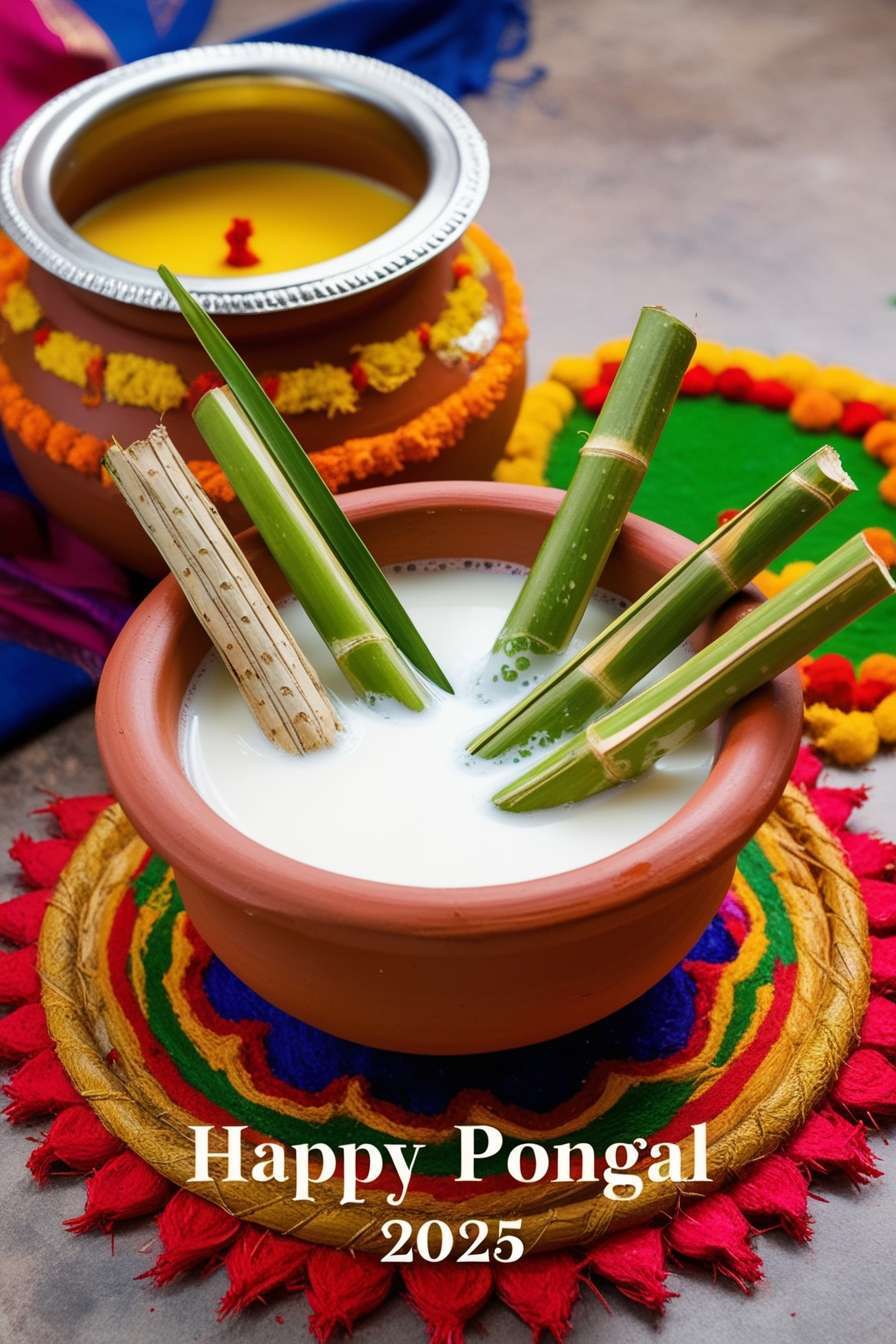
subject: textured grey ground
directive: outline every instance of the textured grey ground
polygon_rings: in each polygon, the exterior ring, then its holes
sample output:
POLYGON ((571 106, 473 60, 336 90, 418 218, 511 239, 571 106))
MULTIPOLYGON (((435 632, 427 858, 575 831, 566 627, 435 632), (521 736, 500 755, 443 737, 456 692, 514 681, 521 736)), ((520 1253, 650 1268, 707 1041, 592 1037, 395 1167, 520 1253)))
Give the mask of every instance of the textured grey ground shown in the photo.
MULTIPOLYGON (((896 284, 893 244, 892 150, 896 119, 893 79, 896 10, 886 3, 728 4, 683 0, 587 3, 582 0, 540 0, 531 58, 549 67, 549 78, 526 93, 502 87, 469 107, 490 141, 494 182, 482 218, 514 255, 525 283, 533 326, 532 361, 540 373, 556 352, 585 350, 601 338, 626 332, 642 302, 659 302, 696 321, 706 336, 770 350, 798 349, 896 380, 896 311, 886 303, 896 284)), ((0 1126, 0 1344, 58 1344, 71 1338, 101 1344, 203 1344, 230 1339, 259 1344, 306 1336, 302 1301, 287 1301, 273 1310, 218 1328, 212 1320, 221 1277, 158 1295, 132 1280, 149 1262, 151 1231, 145 1226, 108 1240, 75 1240, 61 1230, 60 1220, 81 1210, 82 1188, 78 1181, 38 1193, 21 1169, 31 1127, 14 1132, 0 1126)), ((713 1344, 742 1337, 756 1344, 802 1344, 829 1337, 850 1344, 892 1339, 894 1299, 892 1268, 896 1180, 857 1193, 826 1189, 811 1249, 794 1249, 775 1234, 762 1240, 768 1280, 749 1299, 697 1272, 672 1276, 681 1297, 658 1328, 615 1296, 611 1317, 591 1298, 575 1309, 573 1340, 644 1344, 657 1332, 666 1344, 713 1344)), ((0 763, 0 830, 6 836, 25 824, 39 787, 86 792, 102 787, 89 710, 0 763)), ((218 5, 207 35, 217 40, 296 11, 288 0, 264 0, 252 7, 226 0, 218 5)), ((425 1334, 403 1303, 394 1302, 365 1325, 359 1338, 372 1344, 423 1340, 425 1334)), ((498 1307, 480 1319, 494 1344, 522 1344, 529 1332, 498 1307)), ((878 767, 872 824, 891 829, 895 769, 878 767)))

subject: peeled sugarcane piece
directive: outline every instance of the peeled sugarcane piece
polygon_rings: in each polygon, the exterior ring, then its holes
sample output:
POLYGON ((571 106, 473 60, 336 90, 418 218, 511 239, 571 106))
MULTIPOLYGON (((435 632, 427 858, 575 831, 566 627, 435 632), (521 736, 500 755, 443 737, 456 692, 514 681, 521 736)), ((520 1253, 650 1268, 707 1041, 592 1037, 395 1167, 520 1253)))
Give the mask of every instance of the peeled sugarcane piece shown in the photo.
POLYGON ((321 478, 313 463, 245 362, 209 316, 166 266, 157 269, 185 318, 275 462, 380 624, 409 661, 434 683, 451 694, 452 688, 370 551, 321 478))
POLYGON ((592 432, 581 449, 579 462, 563 501, 540 548, 527 579, 495 643, 493 650, 511 660, 507 667, 515 669, 517 659, 530 654, 553 654, 563 650, 576 630, 643 477, 696 345, 692 330, 660 308, 643 308, 629 345, 592 432))
POLYGON ((414 710, 423 710, 426 700, 417 679, 333 552, 310 515, 288 483, 260 437, 228 388, 217 388, 205 394, 192 412, 202 435, 275 558, 283 574, 352 687, 364 697, 386 696, 414 710))
POLYGON ((314 671, 217 512, 160 424, 148 437, 125 448, 115 442, 108 450, 104 462, 120 491, 164 559, 238 687, 260 728, 272 743, 295 755, 332 744, 339 726, 334 709, 314 671))
POLYGON ((882 561, 860 533, 774 598, 750 611, 733 627, 676 670, 629 701, 618 705, 501 791, 492 799, 500 808, 511 811, 529 811, 577 801, 633 779, 721 715, 737 701, 779 673, 893 591, 896 585, 882 561))
POLYGON ((707 616, 765 568, 771 560, 856 489, 832 446, 823 446, 706 539, 583 648, 472 742, 467 750, 491 758, 536 739, 540 745, 579 729, 602 710, 610 707, 697 628, 707 616))

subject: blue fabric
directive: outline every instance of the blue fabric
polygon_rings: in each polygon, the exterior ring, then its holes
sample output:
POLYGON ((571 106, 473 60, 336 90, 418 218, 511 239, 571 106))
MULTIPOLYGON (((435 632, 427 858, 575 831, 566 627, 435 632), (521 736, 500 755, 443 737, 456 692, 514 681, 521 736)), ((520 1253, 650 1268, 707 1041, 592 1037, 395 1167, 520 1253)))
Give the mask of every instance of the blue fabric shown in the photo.
POLYGON ((484 92, 490 87, 495 62, 522 54, 528 43, 528 6, 524 0, 344 0, 338 3, 252 35, 249 40, 274 40, 349 50, 396 64, 434 83, 454 97, 484 92))
POLYGON ((108 36, 123 63, 160 53, 190 46, 197 40, 213 8, 213 0, 183 0, 178 6, 170 3, 163 5, 154 4, 149 0, 77 0, 78 5, 108 36))
MULTIPOLYGON (((695 983, 682 963, 636 1001, 598 1023, 554 1041, 510 1051, 462 1057, 425 1057, 369 1048, 342 1040, 301 1022, 269 1004, 240 981, 216 958, 212 958, 204 978, 205 993, 218 1015, 229 1021, 256 1020, 270 1024, 264 1043, 273 1074, 295 1087, 315 1094, 338 1078, 360 1076, 377 1099, 429 1117, 443 1113, 460 1090, 473 1089, 491 1092, 502 1104, 544 1113, 579 1093, 596 1060, 645 1061, 669 1057, 685 1047, 695 1026, 695 983)), ((729 962, 737 956, 737 946, 718 914, 685 961, 729 962)))
POLYGON ((73 663, 8 642, 0 642, 0 750, 7 749, 27 731, 32 732, 48 721, 81 706, 93 692, 94 684, 89 675, 73 663))

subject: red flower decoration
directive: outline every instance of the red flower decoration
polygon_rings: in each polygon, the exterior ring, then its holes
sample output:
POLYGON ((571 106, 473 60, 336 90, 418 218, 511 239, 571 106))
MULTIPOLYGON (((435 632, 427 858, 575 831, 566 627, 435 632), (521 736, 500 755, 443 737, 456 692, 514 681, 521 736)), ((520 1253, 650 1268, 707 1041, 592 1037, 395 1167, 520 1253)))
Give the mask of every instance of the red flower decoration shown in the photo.
POLYGON ((825 653, 812 662, 806 670, 805 700, 809 704, 821 701, 834 708, 848 711, 853 708, 856 682, 854 669, 849 659, 838 653, 825 653))
POLYGON ((784 383, 775 379, 765 379, 754 382, 749 399, 753 402, 773 410, 787 410, 792 403, 795 393, 784 383))
POLYGON ((885 418, 883 412, 876 406, 868 402, 857 400, 853 400, 845 404, 838 426, 839 430, 845 434, 858 437, 863 436, 872 426, 885 418))
POLYGON ((237 268, 243 268, 252 266, 258 263, 260 259, 251 249, 248 244, 248 240, 254 234, 254 227, 250 219, 234 217, 229 228, 223 236, 229 248, 224 264, 237 268))
POLYGON ((368 376, 361 363, 357 361, 351 365, 350 373, 353 384, 357 391, 362 392, 366 389, 369 384, 368 376))
POLYGON ((733 366, 720 371, 716 381, 716 387, 719 394, 724 398, 731 401, 745 401, 749 399, 753 386, 753 380, 744 368, 733 366))
POLYGON ((595 413, 602 408, 609 391, 609 384, 600 382, 583 390, 581 397, 584 408, 595 413))
POLYGON ((716 388, 716 379, 709 369, 699 364, 688 369, 684 375, 680 388, 680 395, 698 397, 703 397, 712 393, 716 388))

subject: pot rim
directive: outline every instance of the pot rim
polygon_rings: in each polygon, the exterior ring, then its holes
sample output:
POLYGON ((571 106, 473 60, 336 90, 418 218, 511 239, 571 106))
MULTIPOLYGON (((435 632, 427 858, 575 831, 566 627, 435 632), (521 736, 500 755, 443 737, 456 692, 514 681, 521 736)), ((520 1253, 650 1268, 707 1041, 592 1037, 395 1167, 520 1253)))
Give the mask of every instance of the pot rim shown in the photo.
MULTIPOLYGON (((554 875, 509 884, 442 888, 389 884, 337 874, 281 855, 248 838, 215 813, 189 783, 177 756, 175 723, 173 752, 164 743, 172 724, 161 720, 155 698, 160 669, 193 614, 175 580, 169 576, 141 603, 117 639, 100 681, 96 720, 99 749, 114 792, 143 839, 196 884, 246 909, 272 918, 379 934, 466 939, 578 921, 599 913, 637 905, 738 853, 774 808, 789 777, 802 732, 802 695, 797 673, 792 668, 738 703, 722 721, 717 757, 706 780, 678 812, 642 839, 596 862, 554 875)), ((564 495, 560 490, 483 482, 403 483, 351 493, 341 504, 353 521, 428 508, 518 512, 552 517, 564 495)), ((624 525, 630 539, 646 543, 663 564, 675 564, 693 545, 677 533, 631 514, 624 525)), ((265 550, 252 529, 240 538, 250 557, 265 550)), ((746 591, 750 601, 763 600, 754 588, 746 591)))
POLYGON ((107 298, 159 311, 177 311, 173 298, 153 269, 119 259, 83 240, 57 210, 51 191, 52 168, 86 126, 120 103, 186 79, 253 74, 281 80, 308 80, 371 103, 395 118, 418 140, 429 162, 429 178, 422 196, 401 222, 362 246, 313 266, 222 282, 219 278, 187 277, 190 289, 207 311, 221 315, 257 314, 306 307, 360 293, 402 276, 433 258, 455 241, 477 214, 489 182, 487 144, 469 116, 455 100, 430 83, 398 67, 355 53, 283 43, 259 42, 191 48, 153 56, 94 75, 47 102, 16 131, 0 157, 0 224, 14 242, 45 270, 72 285, 107 298))

